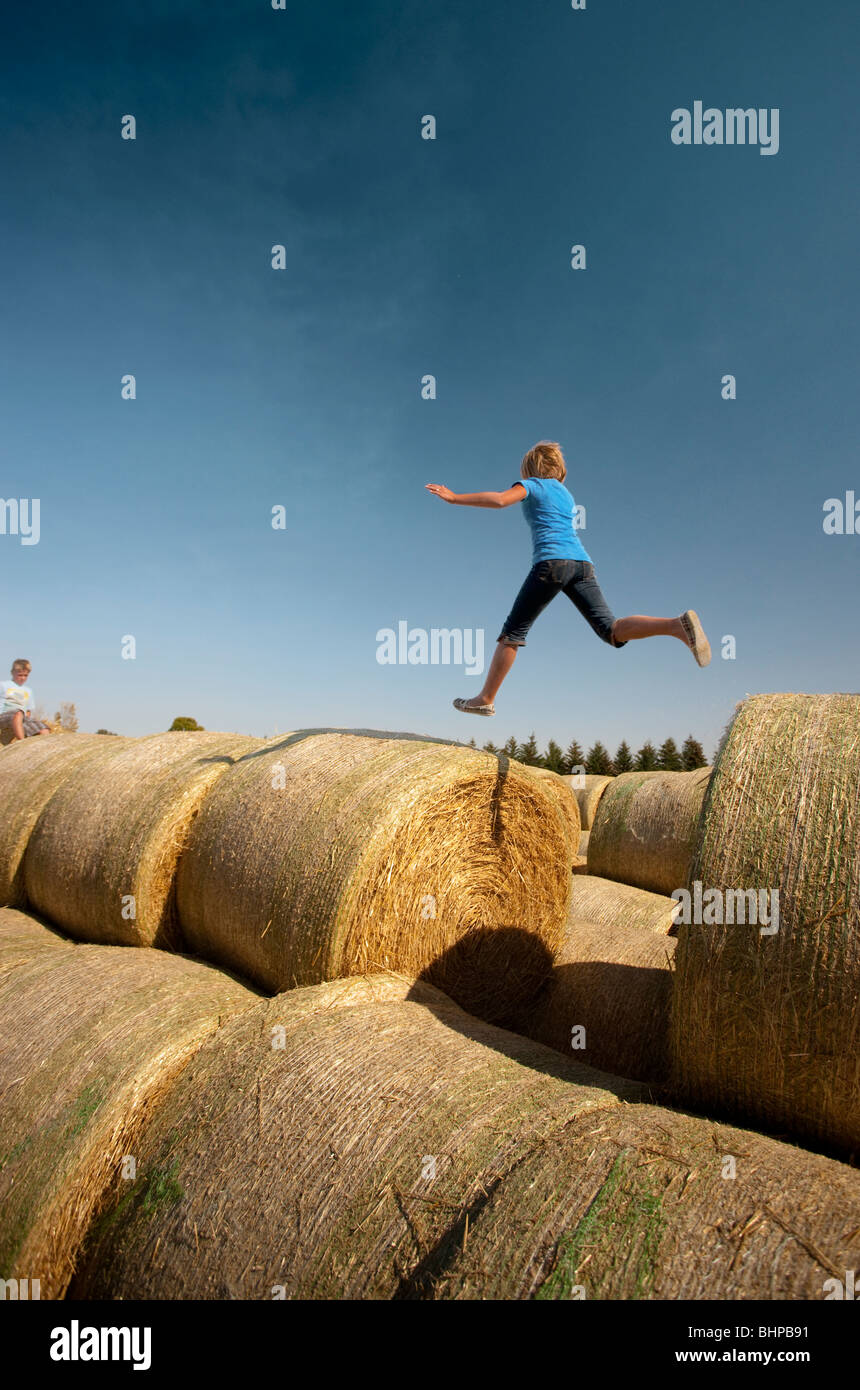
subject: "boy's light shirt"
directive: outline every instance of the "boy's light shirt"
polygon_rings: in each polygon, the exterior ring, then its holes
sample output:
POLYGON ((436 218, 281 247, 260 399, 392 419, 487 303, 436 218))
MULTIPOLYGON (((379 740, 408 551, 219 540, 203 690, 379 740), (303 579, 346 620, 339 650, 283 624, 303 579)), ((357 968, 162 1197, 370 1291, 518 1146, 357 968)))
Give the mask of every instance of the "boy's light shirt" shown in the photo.
POLYGON ((10 676, 4 683, 2 687, 3 701, 2 712, 13 710, 27 711, 32 709, 32 692, 28 684, 18 685, 10 676))

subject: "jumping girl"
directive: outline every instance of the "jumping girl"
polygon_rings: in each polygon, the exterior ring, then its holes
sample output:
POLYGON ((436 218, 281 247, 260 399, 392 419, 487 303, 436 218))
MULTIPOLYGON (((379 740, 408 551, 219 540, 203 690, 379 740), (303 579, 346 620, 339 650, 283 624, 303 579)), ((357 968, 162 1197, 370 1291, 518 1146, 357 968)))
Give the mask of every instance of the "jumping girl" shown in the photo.
POLYGON ((521 463, 521 480, 503 492, 456 494, 443 485, 428 484, 426 489, 447 503, 498 509, 522 502, 533 541, 532 567, 504 624, 481 693, 470 699, 455 698, 454 707, 464 713, 488 716, 495 715, 494 700, 533 622, 562 590, 602 640, 619 649, 629 641, 662 635, 675 637, 689 647, 700 667, 711 662, 710 646, 696 612, 691 609, 672 619, 638 615, 614 619, 596 580, 593 565, 575 530, 575 502, 564 483, 567 471, 560 445, 543 440, 526 453, 521 463))

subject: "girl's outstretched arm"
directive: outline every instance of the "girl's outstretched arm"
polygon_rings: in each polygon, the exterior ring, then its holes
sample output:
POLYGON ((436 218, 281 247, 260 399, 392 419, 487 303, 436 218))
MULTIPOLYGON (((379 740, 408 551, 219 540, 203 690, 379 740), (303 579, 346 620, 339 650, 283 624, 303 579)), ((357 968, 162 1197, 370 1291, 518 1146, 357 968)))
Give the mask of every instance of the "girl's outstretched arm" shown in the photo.
POLYGON ((456 494, 444 485, 432 484, 426 485, 426 489, 444 501, 452 504, 492 508, 502 508, 523 501, 527 495, 527 491, 522 484, 518 483, 501 493, 491 491, 467 494, 456 494))

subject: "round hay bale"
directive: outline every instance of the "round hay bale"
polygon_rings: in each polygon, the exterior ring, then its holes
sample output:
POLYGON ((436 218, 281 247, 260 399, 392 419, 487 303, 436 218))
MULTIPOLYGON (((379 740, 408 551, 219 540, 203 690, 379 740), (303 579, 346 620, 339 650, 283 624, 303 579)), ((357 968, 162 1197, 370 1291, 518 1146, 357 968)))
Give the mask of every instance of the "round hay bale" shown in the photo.
POLYGON ((580 856, 581 823, 578 803, 570 791, 563 777, 550 770, 522 765, 529 775, 538 778, 551 797, 564 829, 568 845, 568 862, 572 862, 580 856))
POLYGON ((0 975, 16 967, 19 963, 45 951, 52 951, 59 947, 71 947, 76 944, 34 917, 14 909, 0 908, 0 975))
POLYGON ((666 895, 686 886, 695 846, 702 805, 712 770, 708 767, 689 772, 630 772, 612 779, 600 799, 590 837, 588 859, 590 873, 666 895))
POLYGON ((577 879, 572 887, 569 918, 590 922, 608 932, 624 932, 629 937, 639 932, 661 935, 675 934, 674 917, 679 905, 678 901, 664 895, 654 893, 590 874, 577 879))
POLYGON ((704 811, 701 840, 690 881, 701 886, 702 908, 691 923, 680 925, 672 1037, 677 1091, 695 1102, 847 1153, 860 1153, 860 695, 758 695, 741 704, 721 748, 704 811), (750 922, 754 903, 758 923, 750 922))
POLYGON ((575 878, 565 938, 550 976, 535 1001, 518 1014, 512 1025, 520 1032, 589 1065, 622 1076, 662 1083, 670 1069, 668 1041, 672 983, 671 968, 676 942, 668 933, 676 901, 585 875, 575 878))
POLYGON ((133 1184, 123 1171, 124 1159, 137 1155, 141 1128, 203 1039, 237 1011, 257 1003, 259 996, 212 967, 162 952, 79 945, 71 949, 46 949, 0 976, 0 1134, 0 1278, 39 1278, 42 1297, 61 1298, 72 1274, 78 1247, 94 1214, 109 1195, 120 1200, 133 1184))
POLYGON ((195 953, 225 963, 272 992, 385 968, 426 978, 478 1015, 498 1020, 515 1002, 534 994, 548 972, 561 937, 571 888, 567 835, 544 783, 509 760, 458 746, 383 734, 311 731, 276 740, 238 762, 210 793, 196 821, 178 872, 177 899, 183 934, 195 953))
POLYGON ((588 850, 588 846, 590 838, 590 831, 585 830, 581 832, 578 847, 578 854, 579 856, 587 859, 588 850))
POLYGON ((70 1297, 94 1299, 270 1299, 281 1291, 287 1298, 394 1298, 462 1215, 479 1205, 502 1175, 573 1116, 601 1111, 640 1090, 565 1061, 546 1048, 471 1018, 433 989, 394 978, 335 982, 289 992, 226 1024, 198 1053, 153 1119, 141 1142, 137 1186, 106 1215, 88 1243, 70 1297))
POLYGON ((607 786, 615 779, 611 776, 577 774, 566 776, 562 779, 567 783, 579 806, 582 830, 589 832, 593 824, 597 806, 607 786))
POLYGON ((115 751, 117 742, 125 744, 127 740, 107 739, 103 736, 67 733, 59 737, 35 737, 15 742, 0 756, 0 802, 4 808, 0 820, 0 905, 21 906, 25 903, 23 860, 29 837, 42 811, 56 790, 78 765, 92 759, 101 760, 115 751))
POLYGON ((413 1280, 405 1296, 449 1299, 821 1300, 832 1294, 833 1280, 843 1281, 860 1260, 860 1187, 857 1172, 846 1165, 752 1133, 651 1106, 622 1106, 576 1120, 503 1177, 469 1221, 467 1240, 461 1223, 450 1232, 447 1249, 437 1250, 436 1267, 413 1280))
POLYGON ((204 732, 171 732, 118 743, 111 739, 112 756, 74 768, 55 791, 30 836, 24 867, 26 897, 32 906, 72 935, 85 940, 112 944, 178 946, 173 891, 177 864, 192 822, 204 798, 237 757, 261 746, 261 741, 239 735, 204 732))

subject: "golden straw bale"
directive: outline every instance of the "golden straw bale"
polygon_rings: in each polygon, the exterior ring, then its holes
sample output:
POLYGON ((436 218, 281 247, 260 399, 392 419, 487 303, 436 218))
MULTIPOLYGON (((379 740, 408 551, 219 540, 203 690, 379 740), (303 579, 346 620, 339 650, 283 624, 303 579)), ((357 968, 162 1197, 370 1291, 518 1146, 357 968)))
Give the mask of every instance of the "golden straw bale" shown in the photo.
POLYGON ((260 741, 239 735, 204 732, 170 732, 132 740, 105 740, 113 754, 74 768, 53 793, 31 835, 25 858, 24 873, 27 902, 71 935, 94 942, 136 945, 178 945, 174 906, 174 884, 177 862, 200 804, 237 757, 262 745, 260 741))
POLYGON ((195 953, 225 964, 272 991, 384 969, 425 977, 477 1015, 497 1020, 516 1002, 533 995, 549 971, 566 916, 571 879, 567 834, 544 782, 505 757, 415 737, 368 732, 306 731, 277 739, 239 761, 209 794, 196 820, 178 872, 177 901, 183 934, 195 953))
POLYGON ((100 761, 115 751, 117 743, 124 745, 127 741, 95 735, 66 733, 61 736, 42 737, 38 736, 15 742, 0 757, 0 801, 4 809, 0 823, 0 905, 24 906, 23 858, 33 828, 52 795, 77 766, 91 760, 100 761))
POLYGON ((548 769, 533 767, 522 765, 527 772, 541 781, 545 789, 551 796, 564 828, 569 847, 569 858, 571 863, 580 856, 581 824, 580 819, 579 804, 568 788, 565 778, 548 769))

